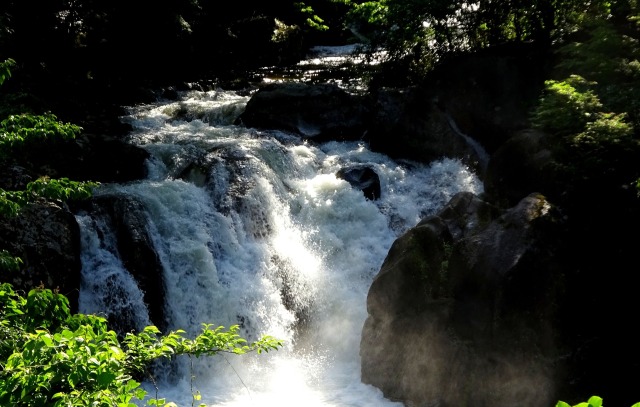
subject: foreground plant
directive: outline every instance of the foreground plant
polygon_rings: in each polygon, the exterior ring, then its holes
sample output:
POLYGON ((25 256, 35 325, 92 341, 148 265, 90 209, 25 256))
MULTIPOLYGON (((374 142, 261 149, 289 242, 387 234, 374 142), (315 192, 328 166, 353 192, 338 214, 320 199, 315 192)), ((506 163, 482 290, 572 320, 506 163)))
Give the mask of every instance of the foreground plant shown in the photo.
MULTIPOLYGON (((603 399, 598 396, 591 396, 588 401, 579 403, 573 406, 574 407, 603 407, 603 399)), ((555 407, 573 407, 569 404, 563 401, 558 401, 555 407)), ((632 405, 631 407, 640 407, 640 402, 639 402, 632 405)))
MULTIPOLYGON (((238 335, 238 326, 225 327, 203 324, 202 332, 193 339, 187 338, 181 329, 163 335, 155 326, 148 326, 138 333, 127 333, 121 341, 115 331, 108 329, 106 319, 93 315, 77 314, 71 315, 67 297, 45 288, 32 289, 25 298, 15 292, 10 284, 0 284, 0 405, 15 406, 74 406, 135 407, 134 400, 142 400, 148 395, 135 378, 142 377, 154 360, 182 355, 195 356, 211 356, 222 353, 244 354, 248 352, 268 352, 282 347, 283 342, 267 335, 250 344, 238 335)), ((150 405, 174 405, 156 398, 146 401, 150 405)))

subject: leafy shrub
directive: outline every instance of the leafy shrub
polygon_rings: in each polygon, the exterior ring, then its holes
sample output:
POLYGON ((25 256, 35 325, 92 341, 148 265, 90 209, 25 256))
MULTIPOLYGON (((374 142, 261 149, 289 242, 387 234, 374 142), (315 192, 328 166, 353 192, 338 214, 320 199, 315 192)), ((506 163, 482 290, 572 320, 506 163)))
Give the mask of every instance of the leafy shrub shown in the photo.
POLYGON ((582 132, 587 124, 602 107, 600 100, 590 87, 596 84, 578 75, 571 75, 563 81, 549 80, 545 81, 545 88, 544 93, 532 115, 532 122, 533 126, 555 134, 564 135, 582 132))
POLYGON ((620 24, 608 19, 600 19, 589 24, 586 28, 583 40, 569 43, 559 49, 560 62, 555 68, 559 75, 577 74, 596 82, 595 89, 607 111, 628 112, 630 121, 638 125, 638 113, 640 106, 640 62, 640 43, 633 30, 623 29, 620 24))
POLYGON ((93 188, 99 185, 99 183, 87 181, 72 181, 67 178, 53 179, 46 177, 42 177, 32 182, 28 183, 25 190, 17 191, 6 191, 0 188, 0 215, 7 217, 14 216, 18 214, 22 207, 41 198, 56 200, 60 200, 64 202, 72 200, 81 200, 91 197, 93 188))
POLYGON ((13 151, 47 141, 54 140, 69 140, 73 139, 82 131, 81 127, 73 124, 60 122, 54 114, 47 113, 43 115, 22 114, 18 115, 11 115, 0 123, 0 154, 6 156, 13 151))
MULTIPOLYGON (((147 393, 134 378, 144 373, 153 360, 181 355, 197 356, 210 356, 223 353, 243 354, 249 352, 268 352, 282 347, 282 342, 267 335, 250 344, 238 335, 239 326, 231 326, 228 330, 203 323, 202 332, 193 339, 186 338, 184 331, 178 330, 162 335, 156 327, 148 326, 140 333, 127 333, 121 342, 116 333, 108 329, 106 319, 94 315, 70 314, 68 298, 49 289, 39 288, 31 290, 26 298, 16 293, 9 284, 0 284, 0 405, 23 406, 74 406, 135 407, 134 399, 143 400, 147 393)), ((146 402, 150 405, 164 405, 165 400, 153 398, 146 402)))

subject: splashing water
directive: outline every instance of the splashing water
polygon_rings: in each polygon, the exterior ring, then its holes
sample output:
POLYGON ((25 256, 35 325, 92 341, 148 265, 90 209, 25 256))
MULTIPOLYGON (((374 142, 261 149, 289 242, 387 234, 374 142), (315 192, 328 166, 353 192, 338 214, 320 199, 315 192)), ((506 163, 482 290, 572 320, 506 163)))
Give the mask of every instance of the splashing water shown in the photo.
MULTIPOLYGON (((218 357, 176 361, 165 376, 158 374, 159 395, 184 406, 193 405, 192 392, 199 391, 206 406, 390 406, 399 404, 385 399, 378 389, 360 383, 359 341, 366 314, 366 294, 394 239, 424 217, 436 213, 457 191, 481 192, 482 186, 473 173, 457 160, 445 159, 428 165, 395 161, 356 142, 330 142, 314 146, 282 132, 261 132, 232 125, 248 98, 222 91, 183 93, 179 101, 165 101, 133 107, 125 120, 134 127, 129 141, 150 151, 149 179, 133 183, 103 185, 95 195, 117 194, 141 201, 148 219, 148 230, 162 264, 166 298, 165 310, 170 329, 185 329, 190 335, 200 332, 202 322, 227 326, 239 324, 243 336, 252 341, 265 334, 284 340, 284 348, 268 354, 218 357), (375 201, 367 200, 363 193, 335 175, 339 169, 358 164, 372 167, 380 177, 381 197, 375 201)), ((140 328, 150 322, 141 295, 117 255, 108 230, 88 214, 78 214, 83 234, 83 288, 81 292, 81 313, 103 312, 116 304, 105 301, 115 289, 128 299, 122 301, 140 328)), ((148 385, 152 397, 156 394, 153 386, 148 385)))

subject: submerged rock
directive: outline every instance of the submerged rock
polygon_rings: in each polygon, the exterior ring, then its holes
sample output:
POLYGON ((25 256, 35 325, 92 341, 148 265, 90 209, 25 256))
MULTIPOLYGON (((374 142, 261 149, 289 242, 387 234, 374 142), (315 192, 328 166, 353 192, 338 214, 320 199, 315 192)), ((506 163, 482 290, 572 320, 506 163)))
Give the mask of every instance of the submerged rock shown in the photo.
POLYGON ((355 188, 361 190, 366 198, 370 200, 375 200, 379 199, 381 194, 380 179, 375 170, 368 166, 355 166, 341 169, 335 174, 337 178, 342 179, 346 181, 355 188))

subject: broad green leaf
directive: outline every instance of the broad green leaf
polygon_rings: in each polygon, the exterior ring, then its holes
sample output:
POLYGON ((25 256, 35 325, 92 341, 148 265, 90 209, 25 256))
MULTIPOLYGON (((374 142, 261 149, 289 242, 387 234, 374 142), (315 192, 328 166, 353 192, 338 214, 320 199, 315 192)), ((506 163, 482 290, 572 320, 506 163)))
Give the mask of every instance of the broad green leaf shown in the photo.
POLYGON ((109 372, 103 372, 98 375, 97 380, 98 384, 102 387, 108 387, 113 381, 116 377, 115 373, 109 372))
POLYGON ((591 407, 601 407, 602 405, 602 398, 601 398, 597 396, 591 396, 588 401, 588 405, 591 407))

